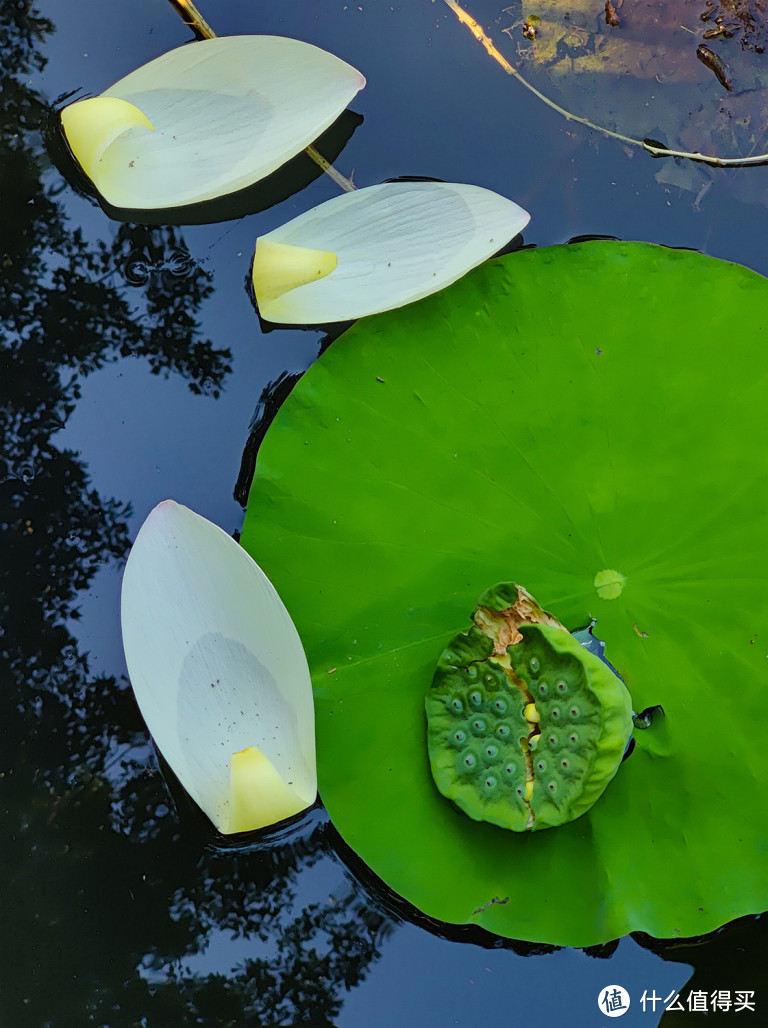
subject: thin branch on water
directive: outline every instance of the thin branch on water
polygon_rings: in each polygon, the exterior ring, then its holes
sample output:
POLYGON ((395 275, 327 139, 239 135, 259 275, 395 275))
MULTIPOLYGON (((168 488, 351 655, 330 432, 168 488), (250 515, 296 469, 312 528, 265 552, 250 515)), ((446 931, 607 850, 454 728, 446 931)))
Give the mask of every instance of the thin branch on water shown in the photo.
POLYGON ((170 0, 171 4, 199 39, 211 39, 216 37, 216 34, 203 17, 192 0, 170 0))
MULTIPOLYGON (((192 0, 169 0, 174 9, 179 13, 185 22, 199 39, 211 39, 216 38, 216 34, 192 0)), ((341 174, 310 144, 304 151, 316 165, 336 183, 343 191, 350 192, 357 188, 352 181, 341 174)))
POLYGON ((568 111, 561 107, 529 83, 495 46, 492 40, 474 18, 460 6, 457 0, 443 0, 462 24, 466 25, 487 52, 505 71, 516 79, 529 91, 568 121, 576 122, 610 137, 641 148, 655 157, 671 157, 682 158, 717 166, 728 167, 764 164, 768 162, 768 153, 746 157, 721 157, 668 149, 649 140, 639 140, 614 131, 568 111))

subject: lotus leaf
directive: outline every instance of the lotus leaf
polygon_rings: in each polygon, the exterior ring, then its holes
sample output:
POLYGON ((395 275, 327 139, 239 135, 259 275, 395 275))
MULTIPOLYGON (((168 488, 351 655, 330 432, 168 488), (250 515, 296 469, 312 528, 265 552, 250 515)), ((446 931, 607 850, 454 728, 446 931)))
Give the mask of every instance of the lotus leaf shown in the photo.
POLYGON ((320 794, 341 836, 387 885, 432 917, 451 923, 475 923, 503 936, 581 947, 639 930, 659 938, 700 935, 734 918, 768 908, 768 820, 764 817, 768 760, 767 674, 768 424, 765 412, 768 281, 748 270, 694 253, 645 244, 601 241, 517 252, 486 263, 451 288, 406 308, 360 321, 331 346, 297 386, 268 432, 259 456, 242 541, 279 589, 303 639, 314 681, 320 794), (438 658, 489 582, 519 581, 572 632, 595 619, 608 659, 626 683, 637 711, 659 703, 667 715, 637 734, 636 748, 596 804, 582 816, 551 831, 514 833, 467 817, 439 794, 429 771, 424 700, 438 658))

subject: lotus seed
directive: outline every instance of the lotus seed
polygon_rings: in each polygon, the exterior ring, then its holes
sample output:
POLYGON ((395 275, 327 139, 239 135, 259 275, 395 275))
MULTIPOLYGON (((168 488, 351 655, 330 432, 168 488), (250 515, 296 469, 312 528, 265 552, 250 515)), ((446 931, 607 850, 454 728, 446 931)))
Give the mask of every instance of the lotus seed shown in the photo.
POLYGON ((505 737, 509 735, 509 726, 502 724, 496 728, 496 734, 500 737, 505 737))
POLYGON ((460 730, 455 733, 455 738, 456 742, 461 743, 466 739, 466 732, 460 730))
POLYGON ((538 673, 540 666, 540 662, 535 656, 531 658, 529 664, 531 672, 534 675, 538 673))
POLYGON ((473 729, 477 732, 481 732, 485 730, 486 724, 484 720, 479 718, 474 721, 472 725, 473 729))
POLYGON ((486 748, 486 753, 489 758, 492 758, 496 756, 498 752, 498 747, 491 745, 486 748))
POLYGON ((466 754, 468 755, 464 759, 464 763, 466 767, 470 768, 474 766, 476 762, 474 755, 470 754, 466 754))
POLYGON ((486 787, 492 789, 496 784, 496 780, 493 776, 489 776, 485 782, 486 787))
POLYGON ((461 700, 455 697, 451 702, 452 708, 458 712, 463 711, 463 704, 461 700))
POLYGON ((562 693, 566 691, 567 690, 567 686, 565 682, 560 680, 557 684, 557 689, 562 693))
POLYGON ((523 715, 529 723, 538 723, 540 719, 540 716, 536 707, 535 703, 528 703, 523 710, 523 715))
POLYGON ((502 713, 506 712, 507 706, 506 702, 503 699, 499 698, 494 701, 494 707, 498 712, 502 713))
POLYGON ((471 701, 475 706, 479 706, 482 702, 482 694, 478 691, 473 691, 470 696, 471 701))
POLYGON ((539 686, 539 691, 541 695, 546 695, 548 691, 548 689, 546 683, 541 683, 539 686))

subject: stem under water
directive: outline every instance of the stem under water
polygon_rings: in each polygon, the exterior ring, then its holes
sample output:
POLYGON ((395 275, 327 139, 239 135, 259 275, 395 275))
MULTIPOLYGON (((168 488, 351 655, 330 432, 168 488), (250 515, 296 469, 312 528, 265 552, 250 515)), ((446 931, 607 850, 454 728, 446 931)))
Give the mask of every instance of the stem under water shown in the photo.
POLYGON ((492 40, 474 18, 460 6, 457 0, 443 0, 462 24, 466 25, 487 52, 507 73, 515 78, 528 90, 552 109, 569 121, 576 122, 610 137, 641 148, 655 157, 667 157, 684 158, 717 166, 728 167, 764 164, 768 163, 768 154, 733 157, 722 157, 691 152, 668 149, 650 140, 639 140, 619 133, 565 110, 528 82, 495 46, 492 40))
MULTIPOLYGON (((216 34, 200 12, 193 0, 168 0, 173 7, 180 15, 198 39, 211 39, 216 38, 216 34)), ((341 174, 310 144, 304 151, 316 165, 336 183, 343 191, 350 192, 357 188, 352 181, 341 174)))

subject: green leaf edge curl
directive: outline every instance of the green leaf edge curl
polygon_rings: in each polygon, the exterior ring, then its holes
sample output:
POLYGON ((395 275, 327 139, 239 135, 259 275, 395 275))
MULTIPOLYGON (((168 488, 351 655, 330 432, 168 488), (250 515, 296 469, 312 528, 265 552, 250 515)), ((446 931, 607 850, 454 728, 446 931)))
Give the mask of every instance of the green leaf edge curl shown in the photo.
POLYGON ((299 629, 312 669, 317 718, 320 795, 343 838, 387 885, 432 917, 454 924, 474 923, 505 937, 585 947, 638 930, 660 938, 701 935, 734 918, 768 908, 768 820, 764 816, 768 767, 766 685, 768 502, 765 341, 768 334, 768 282, 746 268, 645 243, 599 242, 524 251, 488 262, 450 289, 407 308, 358 322, 310 369, 281 410, 261 449, 241 541, 275 584, 299 629), (667 717, 637 735, 637 748, 605 793, 583 817, 550 831, 518 834, 474 822, 453 810, 432 784, 426 750, 423 698, 437 658, 489 581, 519 580, 572 631, 593 617, 637 710, 661 702, 667 717), (598 596, 594 575, 607 568, 623 573, 627 584, 615 600, 598 596))

